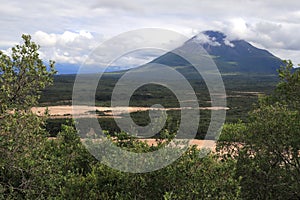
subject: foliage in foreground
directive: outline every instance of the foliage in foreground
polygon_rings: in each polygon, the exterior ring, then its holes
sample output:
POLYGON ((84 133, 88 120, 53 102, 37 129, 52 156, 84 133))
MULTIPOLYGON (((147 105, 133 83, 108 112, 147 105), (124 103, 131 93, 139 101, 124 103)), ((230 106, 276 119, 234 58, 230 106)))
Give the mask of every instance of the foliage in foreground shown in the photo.
MULTIPOLYGON (((2 198, 7 199, 88 199, 161 199, 164 197, 166 199, 236 199, 239 193, 239 180, 234 179, 233 176, 236 161, 233 160, 225 162, 220 161, 214 154, 200 159, 200 151, 195 146, 190 148, 183 156, 174 163, 160 170, 148 173, 138 174, 127 173, 114 170, 102 164, 93 158, 85 149, 77 135, 76 130, 69 126, 64 126, 57 139, 47 140, 37 148, 37 152, 30 148, 33 153, 26 156, 21 153, 18 156, 24 159, 18 160, 18 169, 15 167, 17 163, 10 163, 2 164, 1 177, 1 186, 2 198), (16 175, 18 170, 23 170, 18 177, 16 175), (30 165, 24 165, 30 161, 30 165), (22 185, 26 182, 30 184, 22 185)), ((146 144, 135 143, 128 145, 132 150, 139 151, 144 150, 146 144)), ((120 139, 120 144, 124 145, 125 141, 120 139)))
POLYGON ((249 123, 238 123, 225 126, 221 140, 218 144, 218 148, 223 152, 223 157, 237 160, 236 172, 236 176, 241 178, 240 186, 241 188, 241 198, 246 199, 300 199, 300 193, 300 106, 298 97, 300 89, 300 71, 292 69, 293 64, 290 62, 286 62, 287 65, 279 70, 280 81, 273 95, 261 98, 258 106, 249 115, 249 123))

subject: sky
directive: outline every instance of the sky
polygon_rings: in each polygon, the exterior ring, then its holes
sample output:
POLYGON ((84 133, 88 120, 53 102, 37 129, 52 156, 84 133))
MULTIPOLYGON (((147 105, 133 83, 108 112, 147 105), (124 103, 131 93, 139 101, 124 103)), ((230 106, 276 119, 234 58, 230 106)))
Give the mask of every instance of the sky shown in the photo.
MULTIPOLYGON (((128 31, 144 28, 161 28, 175 31, 189 38, 206 30, 215 30, 223 32, 227 35, 228 40, 243 39, 260 48, 266 49, 282 59, 290 59, 296 64, 300 64, 300 1, 292 0, 285 1, 273 0, 218 0, 214 1, 208 0, 191 0, 187 1, 173 0, 140 0, 136 1, 114 0, 91 0, 87 1, 67 0, 38 1, 34 0, 0 0, 0 23, 1 27, 0 34, 0 50, 9 53, 12 46, 21 42, 21 34, 30 34, 33 40, 41 46, 40 53, 43 60, 55 60, 61 70, 64 66, 68 70, 73 71, 84 62, 98 45, 118 35, 128 31)), ((134 67, 149 61, 165 52, 145 52, 127 54, 113 64, 122 68, 134 67)))

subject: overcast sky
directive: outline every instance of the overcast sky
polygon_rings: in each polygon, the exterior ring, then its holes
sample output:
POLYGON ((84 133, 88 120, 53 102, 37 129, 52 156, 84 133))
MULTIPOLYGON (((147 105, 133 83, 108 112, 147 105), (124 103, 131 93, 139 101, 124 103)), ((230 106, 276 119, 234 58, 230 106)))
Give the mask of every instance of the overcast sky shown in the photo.
MULTIPOLYGON (((83 1, 74 0, 70 1, 66 0, 39 1, 29 0, 24 1, 18 0, 0 1, 0 23, 1 27, 0 34, 0 49, 9 52, 9 47, 21 41, 21 35, 25 33, 30 34, 37 43, 41 45, 41 56, 45 59, 53 59, 58 63, 80 65, 94 48, 102 42, 119 34, 128 31, 141 28, 166 28, 191 37, 204 30, 216 30, 224 32, 230 39, 245 39, 260 48, 264 48, 282 59, 290 59, 296 64, 300 63, 300 2, 295 0, 284 1, 274 0, 221 0, 217 1, 205 0, 190 0, 186 1, 176 0, 122 0, 96 0, 83 1)), ((152 52, 142 58, 137 55, 128 55, 119 61, 117 65, 136 66, 158 55, 152 52)))

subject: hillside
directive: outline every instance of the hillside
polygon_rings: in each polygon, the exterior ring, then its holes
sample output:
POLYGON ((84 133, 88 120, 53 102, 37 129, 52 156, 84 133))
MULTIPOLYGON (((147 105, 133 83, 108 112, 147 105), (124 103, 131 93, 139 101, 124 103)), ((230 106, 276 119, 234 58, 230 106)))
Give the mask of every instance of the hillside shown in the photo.
MULTIPOLYGON (((215 31, 206 31, 202 33, 193 37, 184 43, 178 50, 187 51, 192 50, 194 45, 201 45, 208 53, 213 59, 222 74, 230 73, 245 74, 243 73, 262 74, 277 74, 276 70, 282 65, 282 60, 272 54, 266 50, 257 48, 252 45, 248 42, 244 40, 237 40, 229 41, 223 33, 215 31)), ((191 70, 188 68, 182 68, 192 66, 186 60, 175 54, 171 51, 157 58, 149 63, 157 63, 177 67, 181 67, 181 71, 186 72, 191 70)))

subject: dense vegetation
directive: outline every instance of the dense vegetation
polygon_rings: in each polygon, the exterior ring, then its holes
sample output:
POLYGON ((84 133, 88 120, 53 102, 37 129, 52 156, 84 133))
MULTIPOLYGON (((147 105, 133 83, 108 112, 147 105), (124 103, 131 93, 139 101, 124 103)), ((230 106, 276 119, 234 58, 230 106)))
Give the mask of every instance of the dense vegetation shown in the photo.
MULTIPOLYGON (((37 105, 40 91, 52 82, 51 78, 55 72, 52 61, 49 70, 44 66, 37 53, 38 46, 30 41, 30 36, 23 36, 24 44, 14 47, 11 57, 0 53, 0 107, 0 199, 171 199, 300 199, 300 160, 299 156, 300 140, 300 106, 299 101, 300 81, 300 72, 291 70, 292 63, 288 62, 279 72, 280 81, 273 94, 260 98, 258 105, 251 111, 246 121, 239 121, 225 125, 217 146, 217 152, 202 158, 199 156, 200 152, 196 147, 192 147, 174 163, 160 170, 148 173, 136 174, 126 173, 114 170, 106 166, 91 156, 80 141, 76 131, 72 125, 63 125, 56 139, 48 139, 49 133, 45 128, 45 118, 37 116, 31 112, 30 107, 37 105)), ((157 148, 119 133, 116 144, 129 151, 142 152, 153 151, 163 146, 163 142, 157 148)))

